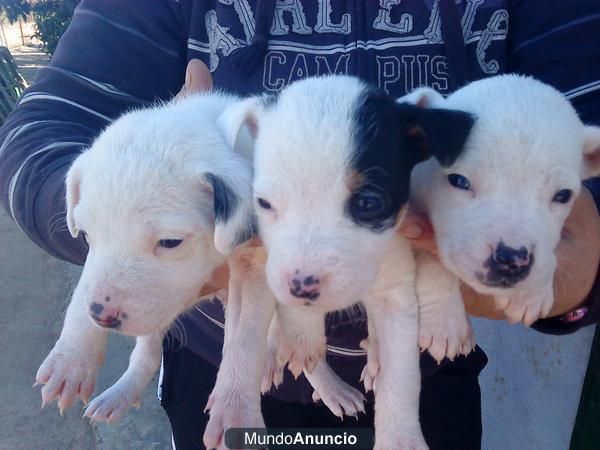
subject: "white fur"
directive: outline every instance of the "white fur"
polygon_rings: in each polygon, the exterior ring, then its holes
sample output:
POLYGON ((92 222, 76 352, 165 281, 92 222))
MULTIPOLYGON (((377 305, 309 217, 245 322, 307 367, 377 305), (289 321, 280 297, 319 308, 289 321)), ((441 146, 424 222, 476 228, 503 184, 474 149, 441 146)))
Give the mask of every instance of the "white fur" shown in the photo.
MULTIPOLYGON (((282 343, 278 352, 279 363, 285 362, 297 376, 304 369, 322 399, 322 387, 331 381, 335 387, 341 386, 325 363, 324 313, 344 309, 362 300, 374 325, 379 343, 378 389, 376 393, 376 449, 426 448, 419 425, 418 406, 420 383, 418 340, 418 317, 415 288, 415 265, 410 245, 392 229, 377 233, 358 227, 343 215, 344 204, 350 192, 346 182, 353 144, 353 123, 354 103, 365 87, 361 82, 351 76, 301 80, 280 93, 274 106, 266 106, 264 97, 246 100, 224 114, 225 133, 233 144, 240 126, 247 124, 256 131, 254 196, 271 202, 272 210, 266 210, 257 205, 260 235, 268 252, 266 267, 267 281, 278 301, 278 325, 270 327, 272 333, 280 333, 282 343), (311 302, 291 296, 288 281, 297 269, 302 274, 318 276, 321 281, 319 298, 311 302), (308 110, 315 114, 303 114, 308 110)), ((357 399, 346 391, 341 401, 326 401, 336 415, 348 407, 350 415, 359 410, 357 399)), ((263 389, 268 387, 270 379, 279 379, 278 371, 269 366, 263 389)), ((273 358, 275 345, 270 344, 270 352, 273 358)))
POLYGON ((121 324, 117 331, 138 337, 128 368, 119 381, 93 401, 85 413, 93 420, 113 421, 126 412, 136 402, 160 363, 162 337, 175 318, 198 301, 201 289, 216 268, 226 261, 225 255, 237 244, 236 237, 247 224, 251 215, 251 166, 245 141, 240 148, 243 157, 231 151, 216 124, 219 114, 238 98, 218 94, 193 95, 184 100, 128 113, 109 126, 73 164, 67 175, 67 223, 73 237, 85 231, 90 248, 82 274, 69 306, 60 338, 38 371, 37 382, 45 383, 41 397, 45 403, 58 396, 61 411, 72 404, 78 395, 85 401, 91 396, 96 373, 103 360, 107 330, 95 325, 89 316, 94 304, 118 312, 121 324), (216 175, 231 187, 239 199, 228 221, 215 221, 212 187, 207 174, 216 175), (166 239, 183 239, 176 248, 163 248, 158 241, 166 239))
POLYGON ((474 82, 450 95, 446 100, 431 90, 422 89, 402 99, 428 106, 462 110, 473 114, 477 118, 463 153, 452 167, 442 169, 433 158, 417 166, 413 173, 411 192, 414 206, 429 215, 435 229, 442 264, 479 292, 493 295, 497 304, 510 321, 530 324, 549 313, 553 303, 553 277, 557 263, 554 251, 559 241, 563 224, 579 191, 582 179, 600 174, 600 133, 597 127, 585 127, 565 97, 551 87, 533 79, 512 75, 504 75, 474 82), (511 288, 490 287, 479 280, 477 274, 485 271, 484 264, 500 240, 513 248, 525 247, 535 254, 535 261, 528 276, 511 288), (472 182, 470 191, 457 189, 448 183, 447 176, 450 172, 464 175, 472 182), (553 202, 551 198, 561 189, 573 190, 572 200, 565 204, 553 202))

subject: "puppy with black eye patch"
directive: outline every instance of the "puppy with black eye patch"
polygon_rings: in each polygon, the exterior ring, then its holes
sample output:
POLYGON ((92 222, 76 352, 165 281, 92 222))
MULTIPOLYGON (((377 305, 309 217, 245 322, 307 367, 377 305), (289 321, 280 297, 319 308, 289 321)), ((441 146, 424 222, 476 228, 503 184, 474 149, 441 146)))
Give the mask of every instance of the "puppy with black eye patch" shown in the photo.
MULTIPOLYGON (((234 248, 252 236, 254 227, 251 187, 251 164, 252 142, 241 138, 235 152, 227 145, 217 125, 217 119, 224 109, 237 101, 236 97, 215 93, 191 96, 179 101, 127 113, 110 125, 72 164, 66 178, 67 225, 73 237, 83 235, 89 250, 82 274, 67 310, 63 329, 57 342, 38 370, 36 381, 42 385, 43 404, 57 398, 61 412, 80 397, 86 404, 93 391, 96 374, 104 359, 107 331, 112 330, 138 337, 127 370, 116 383, 93 400, 86 408, 85 415, 96 421, 115 421, 136 403, 160 364, 163 336, 176 317, 198 302, 204 286, 215 269, 229 260, 235 262, 238 253, 232 253, 234 248)), ((268 310, 268 303, 261 298, 260 307, 268 310)), ((238 370, 245 370, 240 360, 238 370)), ((253 310, 250 302, 244 306, 253 310)))
POLYGON ((345 309, 362 301, 369 318, 369 342, 377 342, 378 367, 373 363, 364 371, 371 385, 376 384, 375 401, 376 449, 426 448, 420 427, 418 410, 420 383, 415 260, 409 243, 396 232, 409 197, 410 173, 416 164, 432 156, 445 165, 453 162, 460 153, 473 121, 468 114, 440 109, 428 110, 397 102, 383 92, 371 88, 354 77, 333 76, 303 80, 290 85, 276 99, 250 98, 227 110, 221 119, 231 146, 244 123, 255 131, 254 192, 260 234, 267 252, 266 279, 278 302, 277 314, 278 326, 272 327, 269 349, 278 348, 270 357, 298 375, 303 369, 310 383, 319 385, 328 369, 324 360, 325 349, 324 316, 327 312, 345 309))
POLYGON ((476 119, 462 155, 450 167, 442 167, 433 159, 417 166, 413 174, 412 194, 414 206, 429 215, 436 233, 441 264, 431 258, 423 276, 437 281, 431 285, 460 298, 458 278, 480 293, 492 295, 498 309, 502 311, 510 322, 530 325, 536 320, 547 316, 554 303, 553 281, 557 263, 555 250, 560 241, 563 225, 580 190, 582 180, 600 175, 600 128, 583 124, 569 101, 554 88, 532 78, 513 75, 504 75, 473 82, 445 98, 429 88, 419 89, 403 99, 426 107, 455 109, 473 114, 476 119))

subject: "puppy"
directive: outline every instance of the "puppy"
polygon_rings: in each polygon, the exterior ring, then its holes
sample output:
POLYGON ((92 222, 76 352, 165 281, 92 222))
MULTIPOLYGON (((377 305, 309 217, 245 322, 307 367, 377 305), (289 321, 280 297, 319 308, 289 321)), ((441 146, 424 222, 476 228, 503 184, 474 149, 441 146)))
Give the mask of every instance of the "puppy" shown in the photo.
POLYGON ((73 237, 83 234, 90 248, 83 271, 68 308, 60 338, 37 372, 36 381, 44 385, 41 392, 44 405, 57 397, 60 412, 72 405, 78 396, 86 403, 93 392, 96 374, 104 358, 107 332, 111 330, 138 337, 128 368, 118 381, 89 404, 84 414, 93 420, 106 421, 116 420, 138 401, 140 395, 160 364, 162 337, 176 317, 196 303, 203 285, 234 247, 253 234, 253 218, 251 188, 251 141, 240 139, 237 155, 227 145, 216 123, 221 112, 238 98, 217 93, 194 95, 180 101, 127 113, 112 124, 75 160, 66 177, 67 225, 73 237))
MULTIPOLYGON (((509 321, 531 325, 535 320, 548 316, 554 301, 553 280, 558 261, 554 252, 560 240, 562 227, 580 190, 581 180, 600 175, 600 128, 583 125, 569 101, 555 89, 534 79, 513 75, 503 75, 474 82, 455 92, 446 99, 431 89, 419 89, 403 99, 424 106, 449 108, 469 112, 477 118, 461 155, 450 167, 442 167, 434 158, 418 165, 413 174, 411 190, 414 206, 429 215, 435 230, 442 265, 478 292, 493 295, 497 308, 504 312, 509 321)), ((455 297, 460 296, 457 280, 435 261, 430 260, 428 269, 447 290, 453 289, 455 297)))
POLYGON ((416 164, 433 155, 444 165, 452 164, 460 152, 471 125, 469 114, 439 109, 423 109, 396 102, 385 93, 371 89, 356 78, 341 76, 305 79, 293 84, 276 97, 259 97, 246 100, 226 111, 222 118, 230 144, 236 141, 238 132, 246 123, 255 133, 255 171, 254 188, 260 235, 267 251, 266 279, 277 300, 280 333, 293 349, 289 354, 289 366, 310 369, 322 363, 325 350, 324 316, 326 312, 345 309, 362 300, 371 324, 370 337, 376 338, 379 366, 372 375, 376 383, 376 449, 426 448, 419 425, 418 408, 420 385, 418 334, 418 309, 415 288, 415 264, 410 244, 396 232, 409 194, 410 172, 416 164))

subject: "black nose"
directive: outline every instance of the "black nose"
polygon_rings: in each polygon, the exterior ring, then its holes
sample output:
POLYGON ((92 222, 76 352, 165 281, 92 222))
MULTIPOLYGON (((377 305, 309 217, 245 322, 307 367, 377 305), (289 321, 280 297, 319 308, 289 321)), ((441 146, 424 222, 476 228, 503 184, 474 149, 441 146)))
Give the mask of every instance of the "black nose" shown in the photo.
POLYGON ((317 299, 320 295, 319 288, 319 279, 312 275, 304 276, 300 275, 298 269, 288 282, 291 295, 292 295, 298 298, 302 298, 313 301, 317 299))
POLYGON ((527 248, 523 246, 517 249, 508 246, 501 240, 497 246, 490 260, 490 271, 499 278, 503 278, 511 282, 515 283, 527 277, 530 271, 534 261, 533 253, 530 253, 527 248))

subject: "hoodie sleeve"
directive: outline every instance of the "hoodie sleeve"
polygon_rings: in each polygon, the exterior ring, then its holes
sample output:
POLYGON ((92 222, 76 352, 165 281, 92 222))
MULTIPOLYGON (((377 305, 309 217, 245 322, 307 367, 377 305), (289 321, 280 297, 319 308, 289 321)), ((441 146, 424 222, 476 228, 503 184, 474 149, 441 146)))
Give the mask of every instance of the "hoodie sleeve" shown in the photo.
POLYGON ((64 176, 71 162, 111 121, 126 110, 144 105, 159 99, 170 99, 183 84, 186 60, 186 39, 178 2, 171 0, 83 0, 76 10, 71 24, 62 38, 49 66, 41 69, 34 84, 29 87, 0 130, 0 200, 17 225, 38 245, 55 256, 76 263, 83 263, 87 249, 82 240, 73 240, 66 229, 64 176))
MULTIPOLYGON (((597 37, 600 26, 600 3, 596 0, 582 0, 575 2, 549 2, 542 0, 514 1, 511 7, 508 41, 508 71, 532 76, 559 89, 571 102, 585 124, 600 125, 600 48, 597 37)), ((532 327, 543 332, 555 334, 564 334, 573 332, 584 326, 597 323, 600 318, 600 272, 584 307, 564 316, 538 321, 532 327)), ((585 186, 590 190, 600 211, 600 178, 584 181, 585 186)))

